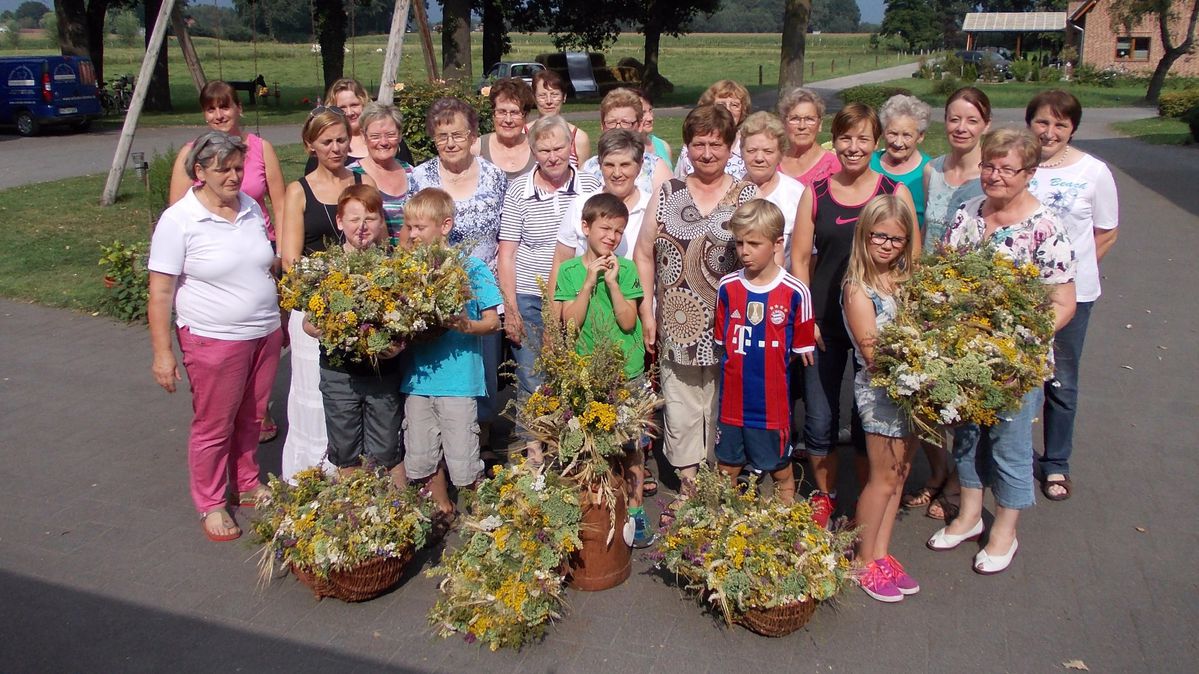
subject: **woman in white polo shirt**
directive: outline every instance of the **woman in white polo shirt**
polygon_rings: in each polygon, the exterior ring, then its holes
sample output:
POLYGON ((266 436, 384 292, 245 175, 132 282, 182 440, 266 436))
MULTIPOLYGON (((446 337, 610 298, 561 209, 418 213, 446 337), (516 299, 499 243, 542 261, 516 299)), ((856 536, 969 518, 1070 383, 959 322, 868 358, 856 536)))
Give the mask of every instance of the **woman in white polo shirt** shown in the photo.
POLYGON ((149 320, 153 353, 152 375, 167 392, 174 392, 181 377, 171 342, 171 315, 174 307, 176 332, 193 396, 193 413, 188 448, 191 494, 206 537, 217 542, 235 539, 242 533, 229 512, 226 493, 230 479, 236 484, 239 505, 251 505, 262 490, 256 456, 259 427, 276 373, 282 341, 275 284, 271 272, 274 257, 261 208, 240 190, 247 145, 240 139, 218 131, 208 131, 196 139, 186 160, 186 173, 197 184, 162 214, 153 236, 149 260, 150 279, 149 320))

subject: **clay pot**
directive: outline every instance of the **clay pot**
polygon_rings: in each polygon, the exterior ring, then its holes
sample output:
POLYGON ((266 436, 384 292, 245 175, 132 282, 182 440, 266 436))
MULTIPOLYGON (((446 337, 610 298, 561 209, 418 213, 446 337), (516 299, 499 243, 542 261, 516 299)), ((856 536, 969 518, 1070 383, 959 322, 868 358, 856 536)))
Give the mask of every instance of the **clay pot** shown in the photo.
POLYGON ((624 539, 622 532, 628 517, 625 481, 618 475, 613 475, 612 485, 616 495, 615 532, 610 543, 607 542, 611 524, 610 509, 595 490, 584 490, 579 497, 583 505, 580 537, 583 547, 570 556, 570 584, 572 588, 584 591, 599 591, 614 587, 624 582, 631 574, 631 551, 624 539))
POLYGON ((103 276, 103 281, 105 288, 110 289, 114 287, 116 283, 116 279, 110 276, 103 276))

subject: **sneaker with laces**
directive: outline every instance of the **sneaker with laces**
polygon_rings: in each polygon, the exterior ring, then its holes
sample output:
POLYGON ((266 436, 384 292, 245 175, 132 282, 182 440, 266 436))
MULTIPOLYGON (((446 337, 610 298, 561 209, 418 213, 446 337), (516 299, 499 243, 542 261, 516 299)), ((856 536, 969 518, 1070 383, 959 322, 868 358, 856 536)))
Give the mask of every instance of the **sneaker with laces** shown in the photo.
POLYGON ((898 590, 905 596, 918 593, 920 589, 918 582, 907 573, 904 568, 892 555, 888 556, 875 562, 880 566, 886 569, 898 590))
POLYGON ((827 529, 830 520, 836 508, 836 501, 832 496, 825 492, 815 491, 809 498, 813 513, 813 520, 822 527, 827 529))
POLYGON ((857 579, 860 587, 871 597, 881 602, 890 603, 900 602, 905 596, 894 583, 887 567, 875 561, 863 568, 857 579))

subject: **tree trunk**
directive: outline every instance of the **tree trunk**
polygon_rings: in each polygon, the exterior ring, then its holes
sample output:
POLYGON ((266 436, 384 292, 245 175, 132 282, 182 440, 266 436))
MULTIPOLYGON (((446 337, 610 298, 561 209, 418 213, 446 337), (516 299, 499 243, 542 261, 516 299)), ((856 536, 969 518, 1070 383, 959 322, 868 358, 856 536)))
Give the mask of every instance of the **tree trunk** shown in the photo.
MULTIPOLYGON (((90 57, 89 44, 87 9, 83 0, 58 0, 55 4, 59 47, 63 55, 90 57)), ((95 66, 98 73, 100 66, 98 62, 95 66)))
MULTIPOLYGON (((167 49, 165 45, 158 53, 147 92, 145 109, 150 111, 165 112, 173 111, 170 93, 167 49)), ((145 45, 149 46, 154 24, 162 4, 162 0, 145 0, 145 45)))
POLYGON ((810 17, 812 0, 786 0, 778 82, 778 90, 780 97, 785 92, 804 84, 805 36, 810 17))
POLYGON ((1185 37, 1179 45, 1173 47, 1169 29, 1169 14, 1165 11, 1151 15, 1159 22, 1159 32, 1165 52, 1162 58, 1158 63, 1150 80, 1145 100, 1153 105, 1157 103, 1165 82, 1166 77, 1173 64, 1184 55, 1189 53, 1194 42, 1196 26, 1199 21, 1199 0, 1192 0, 1192 6, 1185 37))
MULTIPOLYGON (((347 18, 344 5, 341 0, 315 0, 315 8, 318 43, 321 49, 321 55, 324 85, 326 90, 338 79, 343 76, 347 18)), ((331 104, 328 100, 325 104, 331 104)))
POLYGON ((442 36, 442 78, 452 81, 469 81, 473 79, 472 72, 470 20, 471 0, 444 0, 443 7, 442 36))
POLYGON ((208 81, 205 75, 181 12, 180 7, 177 3, 171 10, 171 26, 174 31, 185 61, 192 78, 198 95, 208 81))
POLYGON ((490 72, 491 67, 500 61, 507 50, 507 30, 504 20, 504 16, 500 0, 483 0, 482 17, 483 34, 482 57, 483 74, 490 72))
POLYGON ((659 62, 660 42, 663 24, 661 19, 656 12, 656 2, 651 2, 647 8, 647 14, 643 29, 645 41, 644 54, 644 70, 642 76, 642 86, 652 101, 673 88, 661 75, 659 71, 659 62))

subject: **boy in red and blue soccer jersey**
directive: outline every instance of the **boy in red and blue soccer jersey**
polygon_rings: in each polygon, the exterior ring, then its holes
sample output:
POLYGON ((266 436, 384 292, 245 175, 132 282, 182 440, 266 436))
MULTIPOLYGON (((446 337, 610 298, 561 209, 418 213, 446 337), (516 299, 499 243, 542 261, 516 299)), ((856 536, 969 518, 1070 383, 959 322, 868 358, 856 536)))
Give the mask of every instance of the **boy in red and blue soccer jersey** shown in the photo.
POLYGON ((790 460, 790 404, 788 366, 793 354, 798 354, 806 367, 812 365, 815 346, 813 309, 809 289, 779 265, 783 243, 784 216, 777 206, 765 200, 754 200, 740 206, 729 221, 743 269, 723 277, 718 292, 714 338, 723 347, 721 395, 717 428, 716 456, 720 470, 735 480, 744 466, 771 474, 778 497, 786 503, 793 503, 796 487, 790 460))

